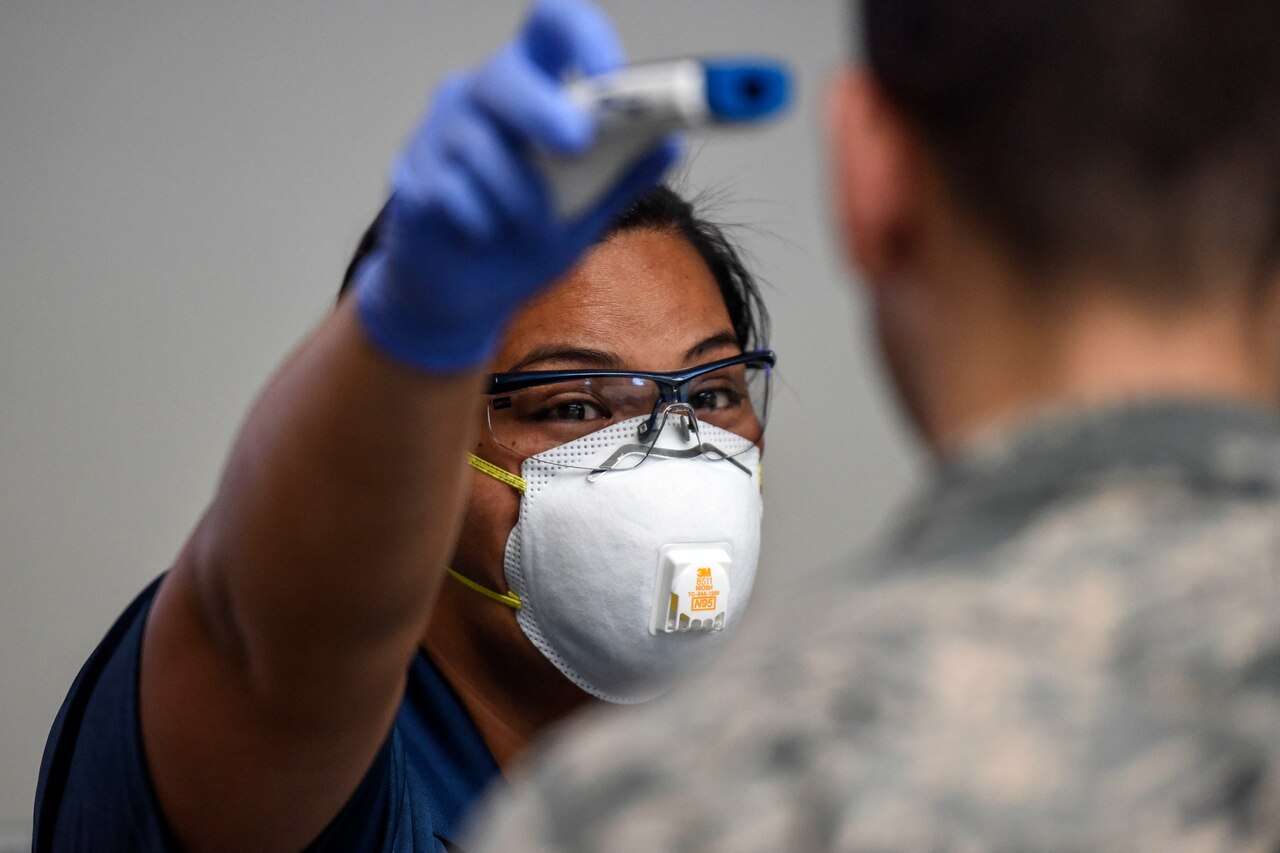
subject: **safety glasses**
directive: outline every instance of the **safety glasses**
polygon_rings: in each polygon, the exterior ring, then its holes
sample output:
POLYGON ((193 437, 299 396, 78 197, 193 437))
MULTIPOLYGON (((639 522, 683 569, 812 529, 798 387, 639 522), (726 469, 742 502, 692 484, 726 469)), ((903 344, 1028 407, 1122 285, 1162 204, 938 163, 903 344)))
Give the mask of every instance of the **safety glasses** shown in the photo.
POLYGON ((625 467, 633 467, 645 461, 667 423, 678 422, 685 435, 696 434, 700 424, 711 424, 744 439, 727 450, 699 440, 693 444, 696 455, 727 459, 760 442, 767 422, 775 356, 771 350, 759 349, 670 373, 611 370, 537 371, 493 374, 489 384, 487 409, 489 430, 496 443, 524 458, 532 457, 615 424, 638 418, 635 435, 625 436, 625 467))

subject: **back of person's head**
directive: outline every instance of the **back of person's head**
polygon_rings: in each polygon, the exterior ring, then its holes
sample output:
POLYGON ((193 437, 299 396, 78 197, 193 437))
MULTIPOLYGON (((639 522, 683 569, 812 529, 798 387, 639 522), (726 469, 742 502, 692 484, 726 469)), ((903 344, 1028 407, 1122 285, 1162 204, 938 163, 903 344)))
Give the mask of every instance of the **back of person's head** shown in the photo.
POLYGON ((1032 274, 1052 277, 1098 271, 1167 297, 1228 279, 1238 284, 1271 279, 1280 249, 1280 3, 1269 0, 863 0, 861 21, 866 63, 882 90, 919 134, 959 207, 983 226, 1032 274))

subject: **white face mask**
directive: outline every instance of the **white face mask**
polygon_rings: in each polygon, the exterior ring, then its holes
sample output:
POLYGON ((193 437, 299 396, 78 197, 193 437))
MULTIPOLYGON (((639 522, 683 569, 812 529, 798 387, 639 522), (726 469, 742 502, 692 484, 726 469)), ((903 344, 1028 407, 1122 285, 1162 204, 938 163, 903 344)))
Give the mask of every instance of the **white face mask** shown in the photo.
MULTIPOLYGON (((524 485, 518 520, 510 535, 505 554, 505 576, 511 592, 505 597, 484 589, 478 590, 518 608, 517 622, 535 646, 573 682, 596 697, 618 703, 642 702, 668 689, 682 672, 692 670, 715 654, 742 613, 753 585, 758 558, 761 510, 758 449, 746 439, 711 425, 700 424, 698 432, 682 438, 680 429, 664 429, 644 463, 632 469, 592 473, 591 468, 605 462, 619 446, 633 440, 644 417, 616 424, 526 460, 521 467, 524 485), (662 455, 696 450, 701 442, 733 457, 727 460, 704 455, 686 458, 662 455)), ((518 488, 518 479, 479 460, 475 467, 518 488)), ((474 590, 477 585, 450 571, 474 590)))

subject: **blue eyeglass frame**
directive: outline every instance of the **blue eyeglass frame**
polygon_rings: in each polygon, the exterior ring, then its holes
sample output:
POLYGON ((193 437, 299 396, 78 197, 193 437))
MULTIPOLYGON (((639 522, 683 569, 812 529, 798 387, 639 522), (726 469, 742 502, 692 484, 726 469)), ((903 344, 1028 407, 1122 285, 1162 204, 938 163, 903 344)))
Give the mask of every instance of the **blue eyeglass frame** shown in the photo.
MULTIPOLYGON (((776 363, 776 353, 769 349, 761 348, 743 352, 739 355, 718 360, 679 371, 667 372, 655 372, 602 369, 589 369, 566 371, 530 371, 492 374, 487 392, 490 397, 551 383, 581 379, 621 377, 634 377, 651 381, 658 385, 660 393, 649 423, 650 427, 663 403, 688 403, 684 387, 694 379, 727 367, 755 362, 763 362, 772 370, 776 363)), ((761 413, 763 421, 766 413, 761 413)))

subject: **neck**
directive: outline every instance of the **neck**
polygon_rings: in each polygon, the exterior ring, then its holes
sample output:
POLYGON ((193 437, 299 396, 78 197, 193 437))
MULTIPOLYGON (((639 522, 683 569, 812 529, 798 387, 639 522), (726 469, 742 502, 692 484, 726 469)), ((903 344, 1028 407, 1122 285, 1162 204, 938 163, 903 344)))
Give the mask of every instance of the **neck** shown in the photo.
POLYGON ((507 770, 535 737, 579 707, 592 700, 568 680, 524 637, 510 610, 446 579, 441 590, 423 645, 465 707, 501 770, 507 770))
MULTIPOLYGON (((1033 285, 977 275, 940 291, 916 292, 908 285, 878 299, 884 342, 913 415, 932 450, 944 455, 969 441, 974 434, 1043 406, 1096 406, 1150 398, 1217 398, 1273 407, 1280 401, 1280 315, 1275 294, 1255 300, 1239 297, 1199 300, 1160 311, 1122 289, 1099 282, 1055 282, 1037 295, 1033 285), (910 353, 910 358, 895 357, 894 350, 910 353), (1066 294, 1056 299, 1044 292, 1066 294)), ((953 262, 952 269, 976 270, 953 262)))

